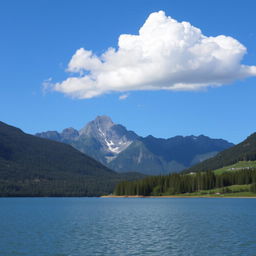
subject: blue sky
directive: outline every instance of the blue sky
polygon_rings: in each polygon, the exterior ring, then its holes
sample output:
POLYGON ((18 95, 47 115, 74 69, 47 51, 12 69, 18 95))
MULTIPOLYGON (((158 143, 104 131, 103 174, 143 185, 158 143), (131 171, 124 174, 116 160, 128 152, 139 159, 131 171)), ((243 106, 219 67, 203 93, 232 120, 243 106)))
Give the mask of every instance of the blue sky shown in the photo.
POLYGON ((202 134, 216 138, 223 138, 235 143, 242 141, 250 134, 256 131, 256 120, 254 116, 256 88, 256 78, 252 76, 242 79, 235 79, 227 85, 212 88, 208 87, 200 90, 185 90, 181 91, 171 90, 145 90, 105 92, 95 97, 83 99, 78 99, 62 92, 50 91, 44 92, 42 88, 43 82, 50 78, 52 84, 61 83, 71 76, 66 70, 71 59, 78 49, 83 48, 91 51, 98 56, 106 52, 109 47, 118 48, 118 37, 122 34, 136 35, 151 13, 163 10, 166 16, 170 16, 179 22, 187 21, 192 25, 200 29, 206 37, 222 35, 233 37, 247 48, 247 53, 243 58, 240 64, 249 65, 256 65, 255 1, 251 0, 241 1, 164 1, 160 0, 156 1, 145 0, 135 1, 45 1, 9 1, 0 2, 0 29, 1 33, 0 48, 1 63, 0 90, 0 120, 7 123, 22 128, 25 132, 32 133, 48 130, 59 130, 72 126, 78 129, 98 115, 109 115, 114 122, 123 124, 129 129, 143 136, 151 134, 157 137, 171 137, 177 135, 198 135, 202 134), (127 93, 128 97, 124 101, 118 98, 127 93))

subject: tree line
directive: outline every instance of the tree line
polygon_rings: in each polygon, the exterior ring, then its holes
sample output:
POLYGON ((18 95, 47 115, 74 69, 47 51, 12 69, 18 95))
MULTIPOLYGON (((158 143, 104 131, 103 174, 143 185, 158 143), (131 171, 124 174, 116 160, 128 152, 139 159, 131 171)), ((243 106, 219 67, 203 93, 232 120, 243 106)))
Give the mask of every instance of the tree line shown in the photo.
POLYGON ((256 167, 251 169, 245 169, 234 171, 226 172, 218 175, 211 171, 185 174, 187 173, 174 173, 167 176, 153 176, 145 178, 141 180, 133 181, 124 181, 120 183, 115 187, 114 194, 117 195, 140 195, 144 196, 157 195, 171 195, 196 192, 203 190, 208 190, 217 188, 221 188, 233 185, 252 184, 251 189, 252 192, 256 192, 256 167))

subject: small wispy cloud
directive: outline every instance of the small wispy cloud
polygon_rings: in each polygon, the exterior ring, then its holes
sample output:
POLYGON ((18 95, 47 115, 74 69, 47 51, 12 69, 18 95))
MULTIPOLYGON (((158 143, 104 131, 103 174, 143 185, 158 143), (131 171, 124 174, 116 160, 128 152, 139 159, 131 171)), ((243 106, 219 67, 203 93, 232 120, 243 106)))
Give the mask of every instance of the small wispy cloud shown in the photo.
POLYGON ((43 94, 45 94, 49 91, 50 91, 54 88, 54 84, 52 83, 52 79, 51 77, 43 81, 42 86, 42 90, 43 94))
POLYGON ((129 96, 129 94, 124 94, 119 96, 119 100, 124 100, 128 98, 129 96))
MULTIPOLYGON (((242 59, 246 53, 246 47, 232 37, 221 35, 215 37, 203 35, 200 29, 193 26, 188 22, 179 22, 172 18, 165 15, 163 11, 151 13, 136 35, 124 34, 120 35, 117 49, 110 48, 100 56, 96 56, 93 52, 82 48, 77 50, 71 59, 67 68, 67 72, 71 72, 73 76, 61 82, 53 84, 50 89, 63 93, 72 97, 81 99, 90 98, 112 92, 126 92, 138 90, 201 90, 210 86, 219 86, 230 83, 236 80, 252 76, 256 76, 256 66, 249 66, 241 64, 242 59), (77 74, 75 77, 73 73, 77 74)), ((121 95, 119 99, 125 99, 126 97, 121 95)))

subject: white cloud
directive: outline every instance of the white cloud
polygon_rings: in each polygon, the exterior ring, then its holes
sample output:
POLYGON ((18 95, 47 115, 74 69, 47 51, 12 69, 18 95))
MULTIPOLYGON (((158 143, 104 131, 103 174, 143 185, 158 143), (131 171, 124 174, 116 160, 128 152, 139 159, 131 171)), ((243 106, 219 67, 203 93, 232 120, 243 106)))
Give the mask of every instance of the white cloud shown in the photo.
POLYGON ((55 90, 76 98, 91 98, 100 95, 112 92, 125 92, 137 90, 197 90, 211 86, 218 86, 232 82, 236 80, 256 75, 256 66, 250 66, 242 65, 241 61, 246 52, 246 48, 234 38, 222 35, 214 37, 208 37, 203 35, 200 29, 196 28, 187 22, 179 22, 165 15, 163 11, 151 13, 137 35, 122 34, 119 38, 117 49, 109 48, 105 53, 100 56, 94 55, 92 51, 85 50, 84 48, 78 49, 71 59, 66 70, 74 75, 61 82, 54 84, 52 88, 55 90), (72 73, 78 73, 77 77, 72 73))
POLYGON ((124 94, 119 96, 119 100, 124 100, 128 98, 129 94, 124 94))

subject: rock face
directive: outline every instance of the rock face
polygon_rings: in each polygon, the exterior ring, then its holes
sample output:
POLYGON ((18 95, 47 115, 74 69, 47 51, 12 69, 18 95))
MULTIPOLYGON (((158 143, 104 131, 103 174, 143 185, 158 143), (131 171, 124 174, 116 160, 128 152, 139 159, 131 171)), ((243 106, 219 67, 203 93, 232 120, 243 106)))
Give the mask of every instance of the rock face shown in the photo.
POLYGON ((51 139, 57 141, 64 142, 70 144, 74 147, 82 152, 87 154, 106 165, 116 158, 119 153, 120 153, 130 146, 139 136, 133 132, 127 130, 124 126, 117 124, 113 123, 110 117, 106 116, 97 116, 96 119, 88 123, 85 127, 78 131, 73 128, 69 128, 65 129, 60 133, 56 131, 52 131, 37 133, 36 136, 43 138, 51 139))
POLYGON ((129 131, 121 125, 114 124, 111 119, 107 116, 98 116, 96 119, 90 122, 83 128, 79 131, 79 135, 81 139, 93 139, 98 142, 99 148, 102 153, 105 157, 105 163, 108 163, 114 159, 117 155, 123 151, 134 141, 139 137, 133 132, 129 131))
POLYGON ((121 172, 139 172, 152 175, 163 174, 167 174, 173 172, 178 172, 204 160, 214 156, 219 152, 233 146, 233 144, 221 139, 213 139, 203 135, 197 136, 178 136, 167 139, 156 138, 152 136, 148 136, 144 138, 139 136, 132 131, 128 131, 124 126, 114 123, 109 116, 98 116, 96 119, 88 123, 85 127, 78 131, 73 128, 64 129, 61 133, 54 131, 35 134, 40 137, 59 141, 67 143, 71 145, 82 152, 87 154, 116 171, 121 172))

